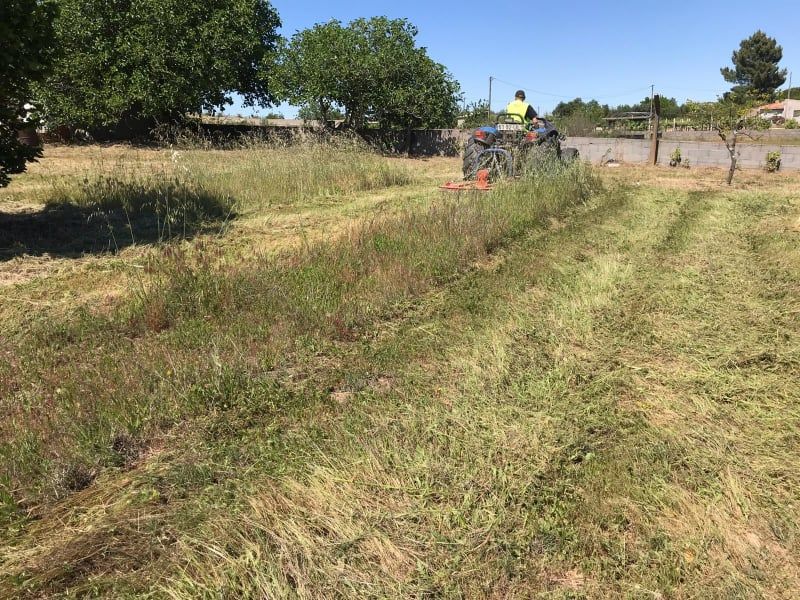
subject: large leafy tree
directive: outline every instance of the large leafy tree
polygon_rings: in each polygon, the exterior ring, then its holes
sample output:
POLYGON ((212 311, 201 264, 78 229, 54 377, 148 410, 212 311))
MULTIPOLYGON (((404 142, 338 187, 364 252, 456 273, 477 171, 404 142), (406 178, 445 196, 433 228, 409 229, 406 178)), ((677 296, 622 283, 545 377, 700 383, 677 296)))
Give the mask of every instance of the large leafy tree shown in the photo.
POLYGON ((608 105, 600 105, 597 100, 584 101, 579 97, 567 102, 559 102, 553 110, 553 116, 557 118, 564 118, 579 115, 584 116, 594 123, 598 122, 604 117, 608 115, 610 110, 608 105))
POLYGON ((265 72, 274 58, 278 40, 279 17, 267 0, 59 0, 60 12, 55 24, 57 45, 63 50, 50 77, 37 89, 49 122, 82 126, 112 125, 129 120, 168 120, 186 113, 223 107, 231 102, 231 92, 239 92, 248 104, 269 105, 274 98, 268 87, 265 72))
POLYGON ((27 163, 40 156, 41 150, 20 143, 17 138, 18 129, 23 126, 26 115, 25 105, 30 99, 30 88, 32 83, 43 77, 48 63, 50 43, 52 32, 53 7, 52 3, 35 0, 1 0, 0 5, 0 188, 9 184, 9 175, 24 171, 27 163))
POLYGON ((460 86, 444 66, 432 60, 424 47, 416 47, 417 27, 405 19, 389 19, 384 16, 368 19, 358 19, 350 24, 350 28, 355 31, 362 50, 363 59, 369 68, 368 90, 369 107, 368 116, 386 127, 412 127, 433 128, 454 126, 459 112, 460 86))
POLYGON ((458 113, 459 85, 442 65, 432 60, 424 47, 416 47, 417 28, 406 20, 377 17, 369 19, 358 19, 346 25, 336 21, 320 24, 296 34, 284 49, 280 68, 275 79, 289 101, 304 107, 310 107, 327 121, 338 110, 344 111, 346 127, 364 128, 368 121, 376 121, 383 127, 445 127, 454 125, 458 113))
POLYGON ((366 71, 362 71, 354 32, 334 20, 297 33, 282 50, 278 69, 273 72, 273 87, 291 103, 300 106, 304 113, 328 122, 347 104, 351 112, 356 110, 364 111, 363 107, 357 105, 357 99, 365 94, 360 83, 366 80, 366 71))
POLYGON ((787 69, 779 69, 778 64, 782 58, 782 48, 775 39, 758 30, 751 36, 741 41, 739 49, 732 52, 733 68, 727 67, 721 68, 722 75, 726 81, 736 84, 731 91, 734 99, 755 98, 770 98, 774 96, 775 90, 785 82, 787 69))

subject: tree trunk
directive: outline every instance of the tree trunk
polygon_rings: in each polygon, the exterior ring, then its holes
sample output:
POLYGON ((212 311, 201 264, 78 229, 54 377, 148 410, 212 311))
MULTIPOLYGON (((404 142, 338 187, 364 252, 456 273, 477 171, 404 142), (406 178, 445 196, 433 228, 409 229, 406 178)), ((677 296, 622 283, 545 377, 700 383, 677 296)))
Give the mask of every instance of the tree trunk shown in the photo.
POLYGON ((405 153, 407 157, 411 157, 412 150, 413 144, 413 134, 412 129, 409 125, 406 129, 404 145, 405 147, 405 153))
POLYGON ((727 184, 731 186, 737 165, 736 144, 738 131, 734 128, 731 133, 730 138, 720 129, 716 129, 718 134, 725 144, 730 156, 730 167, 727 179, 727 184))
POLYGON ((737 131, 733 130, 731 137, 731 143, 726 143, 730 156, 730 161, 731 163, 727 179, 727 184, 731 186, 735 172, 737 164, 736 147, 737 135, 737 131))

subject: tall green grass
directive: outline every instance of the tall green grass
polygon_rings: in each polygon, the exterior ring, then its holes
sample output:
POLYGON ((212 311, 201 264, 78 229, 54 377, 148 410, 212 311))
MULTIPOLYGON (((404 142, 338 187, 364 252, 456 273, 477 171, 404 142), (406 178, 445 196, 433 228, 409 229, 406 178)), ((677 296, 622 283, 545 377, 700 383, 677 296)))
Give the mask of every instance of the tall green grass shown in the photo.
POLYGON ((256 210, 273 205, 294 206, 323 199, 331 200, 354 193, 410 184, 415 180, 411 171, 398 161, 387 160, 357 140, 348 138, 334 138, 330 140, 305 139, 288 142, 262 142, 257 140, 230 150, 177 150, 174 155, 179 167, 197 178, 204 188, 212 193, 233 195, 238 201, 240 210, 256 210))
POLYGON ((169 244, 147 264, 147 283, 135 284, 136 295, 109 316, 85 310, 62 322, 36 322, 29 330, 2 341, 11 360, 0 367, 0 409, 7 415, 0 425, 0 480, 16 493, 6 497, 28 505, 82 487, 105 468, 119 465, 126 459, 115 448, 115 440, 133 438, 143 448, 154 434, 188 417, 234 402, 237 394, 226 374, 256 372, 290 362, 299 345, 353 340, 368 334, 373 324, 408 301, 478 265, 492 253, 552 216, 586 199, 599 186, 589 171, 579 164, 559 172, 506 185, 487 195, 444 196, 427 209, 356 225, 343 237, 242 267, 229 264, 201 242, 181 247, 169 244))
POLYGON ((80 163, 70 175, 56 178, 47 185, 39 185, 29 194, 46 206, 41 212, 8 215, 0 229, 0 256, 27 254, 79 255, 192 237, 199 233, 218 232, 233 219, 242 214, 261 216, 268 207, 293 209, 321 204, 334 204, 347 195, 414 183, 414 176, 403 163, 386 159, 353 140, 333 140, 327 143, 312 139, 290 142, 254 141, 226 150, 174 149, 167 151, 125 152, 117 159, 104 159, 102 154, 89 163, 80 163))

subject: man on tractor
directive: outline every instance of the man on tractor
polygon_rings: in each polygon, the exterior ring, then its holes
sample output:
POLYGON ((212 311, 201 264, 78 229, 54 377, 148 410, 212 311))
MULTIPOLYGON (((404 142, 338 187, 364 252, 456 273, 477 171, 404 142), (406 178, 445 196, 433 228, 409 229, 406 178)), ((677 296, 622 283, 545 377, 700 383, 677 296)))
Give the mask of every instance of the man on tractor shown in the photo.
POLYGON ((526 96, 524 90, 518 90, 515 94, 515 99, 507 105, 505 113, 518 116, 523 124, 527 125, 531 124, 536 125, 538 124, 538 115, 531 105, 525 102, 526 96))

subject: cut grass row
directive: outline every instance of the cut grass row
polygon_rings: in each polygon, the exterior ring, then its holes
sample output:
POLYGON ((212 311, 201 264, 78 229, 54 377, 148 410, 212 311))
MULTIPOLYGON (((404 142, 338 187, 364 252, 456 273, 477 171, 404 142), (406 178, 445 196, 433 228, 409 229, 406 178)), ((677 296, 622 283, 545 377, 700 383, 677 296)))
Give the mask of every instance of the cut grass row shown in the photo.
POLYGON ((427 351, 398 378, 389 392, 369 387, 348 397, 345 415, 333 416, 322 440, 311 441, 301 464, 252 484, 248 503, 227 518, 211 521, 179 544, 176 561, 160 591, 169 598, 262 597, 614 597, 792 598, 798 588, 796 507, 800 480, 795 439, 800 417, 793 374, 798 366, 797 278, 800 256, 783 226, 797 217, 799 207, 765 195, 669 194, 650 191, 623 207, 603 202, 594 220, 584 215, 559 234, 527 240, 514 248, 497 270, 477 273, 431 302, 420 321, 407 322, 397 337, 419 340, 434 336, 441 353, 427 351), (486 302, 470 309, 464 300, 478 297, 486 302), (777 219, 776 227, 762 229, 765 219, 777 219))

